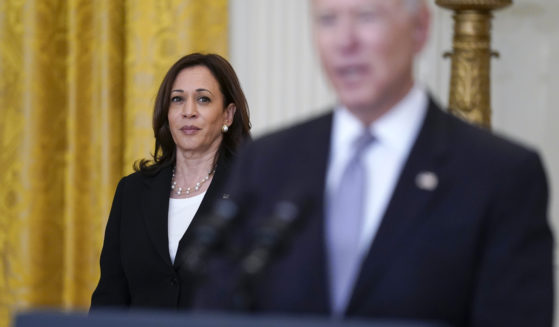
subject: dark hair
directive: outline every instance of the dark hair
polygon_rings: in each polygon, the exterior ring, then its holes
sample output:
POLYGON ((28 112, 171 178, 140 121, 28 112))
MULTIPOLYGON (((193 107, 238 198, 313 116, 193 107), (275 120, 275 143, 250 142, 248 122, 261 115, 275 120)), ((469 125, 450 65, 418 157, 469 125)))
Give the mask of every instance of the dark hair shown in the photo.
POLYGON ((174 164, 176 159, 176 147, 170 131, 168 116, 172 87, 177 76, 183 69, 198 66, 203 66, 208 68, 218 83, 224 99, 223 107, 224 111, 229 103, 234 103, 236 107, 233 121, 227 133, 223 133, 223 139, 216 155, 215 162, 219 156, 232 157, 242 142, 250 137, 250 124, 248 104, 235 72, 229 62, 218 54, 208 54, 194 53, 185 56, 180 59, 169 69, 160 86, 155 102, 153 116, 153 127, 155 139, 155 148, 151 160, 143 159, 134 164, 134 170, 151 175, 156 173, 162 168, 174 164))

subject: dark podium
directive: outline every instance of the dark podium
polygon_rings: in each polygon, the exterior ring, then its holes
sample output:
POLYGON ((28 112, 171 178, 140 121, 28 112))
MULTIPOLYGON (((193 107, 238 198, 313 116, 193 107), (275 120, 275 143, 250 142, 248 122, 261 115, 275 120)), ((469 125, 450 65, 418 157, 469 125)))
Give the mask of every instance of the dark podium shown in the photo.
POLYGON ((89 327, 151 327, 155 326, 176 327, 220 327, 224 326, 231 327, 366 327, 451 327, 443 324, 406 320, 338 320, 322 317, 298 316, 229 314, 221 312, 195 313, 184 313, 149 311, 110 311, 96 312, 92 314, 74 312, 70 313, 51 311, 31 311, 18 314, 15 318, 14 327, 68 327, 72 326, 89 327))

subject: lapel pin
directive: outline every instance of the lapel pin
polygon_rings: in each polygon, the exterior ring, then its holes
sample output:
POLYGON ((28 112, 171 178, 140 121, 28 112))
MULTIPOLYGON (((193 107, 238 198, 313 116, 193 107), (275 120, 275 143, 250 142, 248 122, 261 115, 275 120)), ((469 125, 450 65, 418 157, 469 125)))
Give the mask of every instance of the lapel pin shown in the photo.
POLYGON ((222 199, 229 199, 230 198, 230 194, 226 193, 225 193, 222 195, 222 199))
POLYGON ((432 191, 436 189, 438 185, 438 178, 436 174, 432 172, 428 171, 424 171, 419 173, 416 177, 415 181, 418 188, 428 191, 432 191))

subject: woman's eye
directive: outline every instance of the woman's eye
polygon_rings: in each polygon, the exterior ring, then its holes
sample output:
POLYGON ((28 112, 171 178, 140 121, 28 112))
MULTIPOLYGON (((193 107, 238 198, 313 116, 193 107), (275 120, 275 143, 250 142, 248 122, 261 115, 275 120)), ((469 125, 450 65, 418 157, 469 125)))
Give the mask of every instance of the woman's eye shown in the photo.
POLYGON ((211 102, 211 99, 209 97, 205 96, 202 96, 198 98, 198 101, 201 103, 207 103, 211 102))
POLYGON ((184 99, 183 98, 179 96, 175 96, 171 98, 171 102, 180 102, 184 99))

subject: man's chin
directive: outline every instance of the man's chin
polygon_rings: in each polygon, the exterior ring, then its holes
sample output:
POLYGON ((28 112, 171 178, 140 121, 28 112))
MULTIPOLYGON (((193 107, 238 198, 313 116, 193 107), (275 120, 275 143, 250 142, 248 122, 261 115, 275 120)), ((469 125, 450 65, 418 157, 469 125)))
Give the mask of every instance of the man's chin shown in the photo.
POLYGON ((354 88, 338 89, 338 93, 337 91, 339 101, 347 107, 364 108, 370 107, 373 103, 374 104, 378 97, 376 94, 372 94, 370 88, 365 89, 364 87, 358 88, 354 88))
POLYGON ((340 98, 340 104, 343 106, 356 117, 368 125, 370 123, 379 117, 385 112, 387 108, 385 108, 377 102, 369 100, 370 101, 355 101, 355 99, 344 101, 340 98))
POLYGON ((374 107, 372 103, 372 101, 359 101, 354 98, 350 99, 342 99, 344 98, 340 99, 340 103, 350 111, 353 112, 361 112, 370 110, 374 107))

